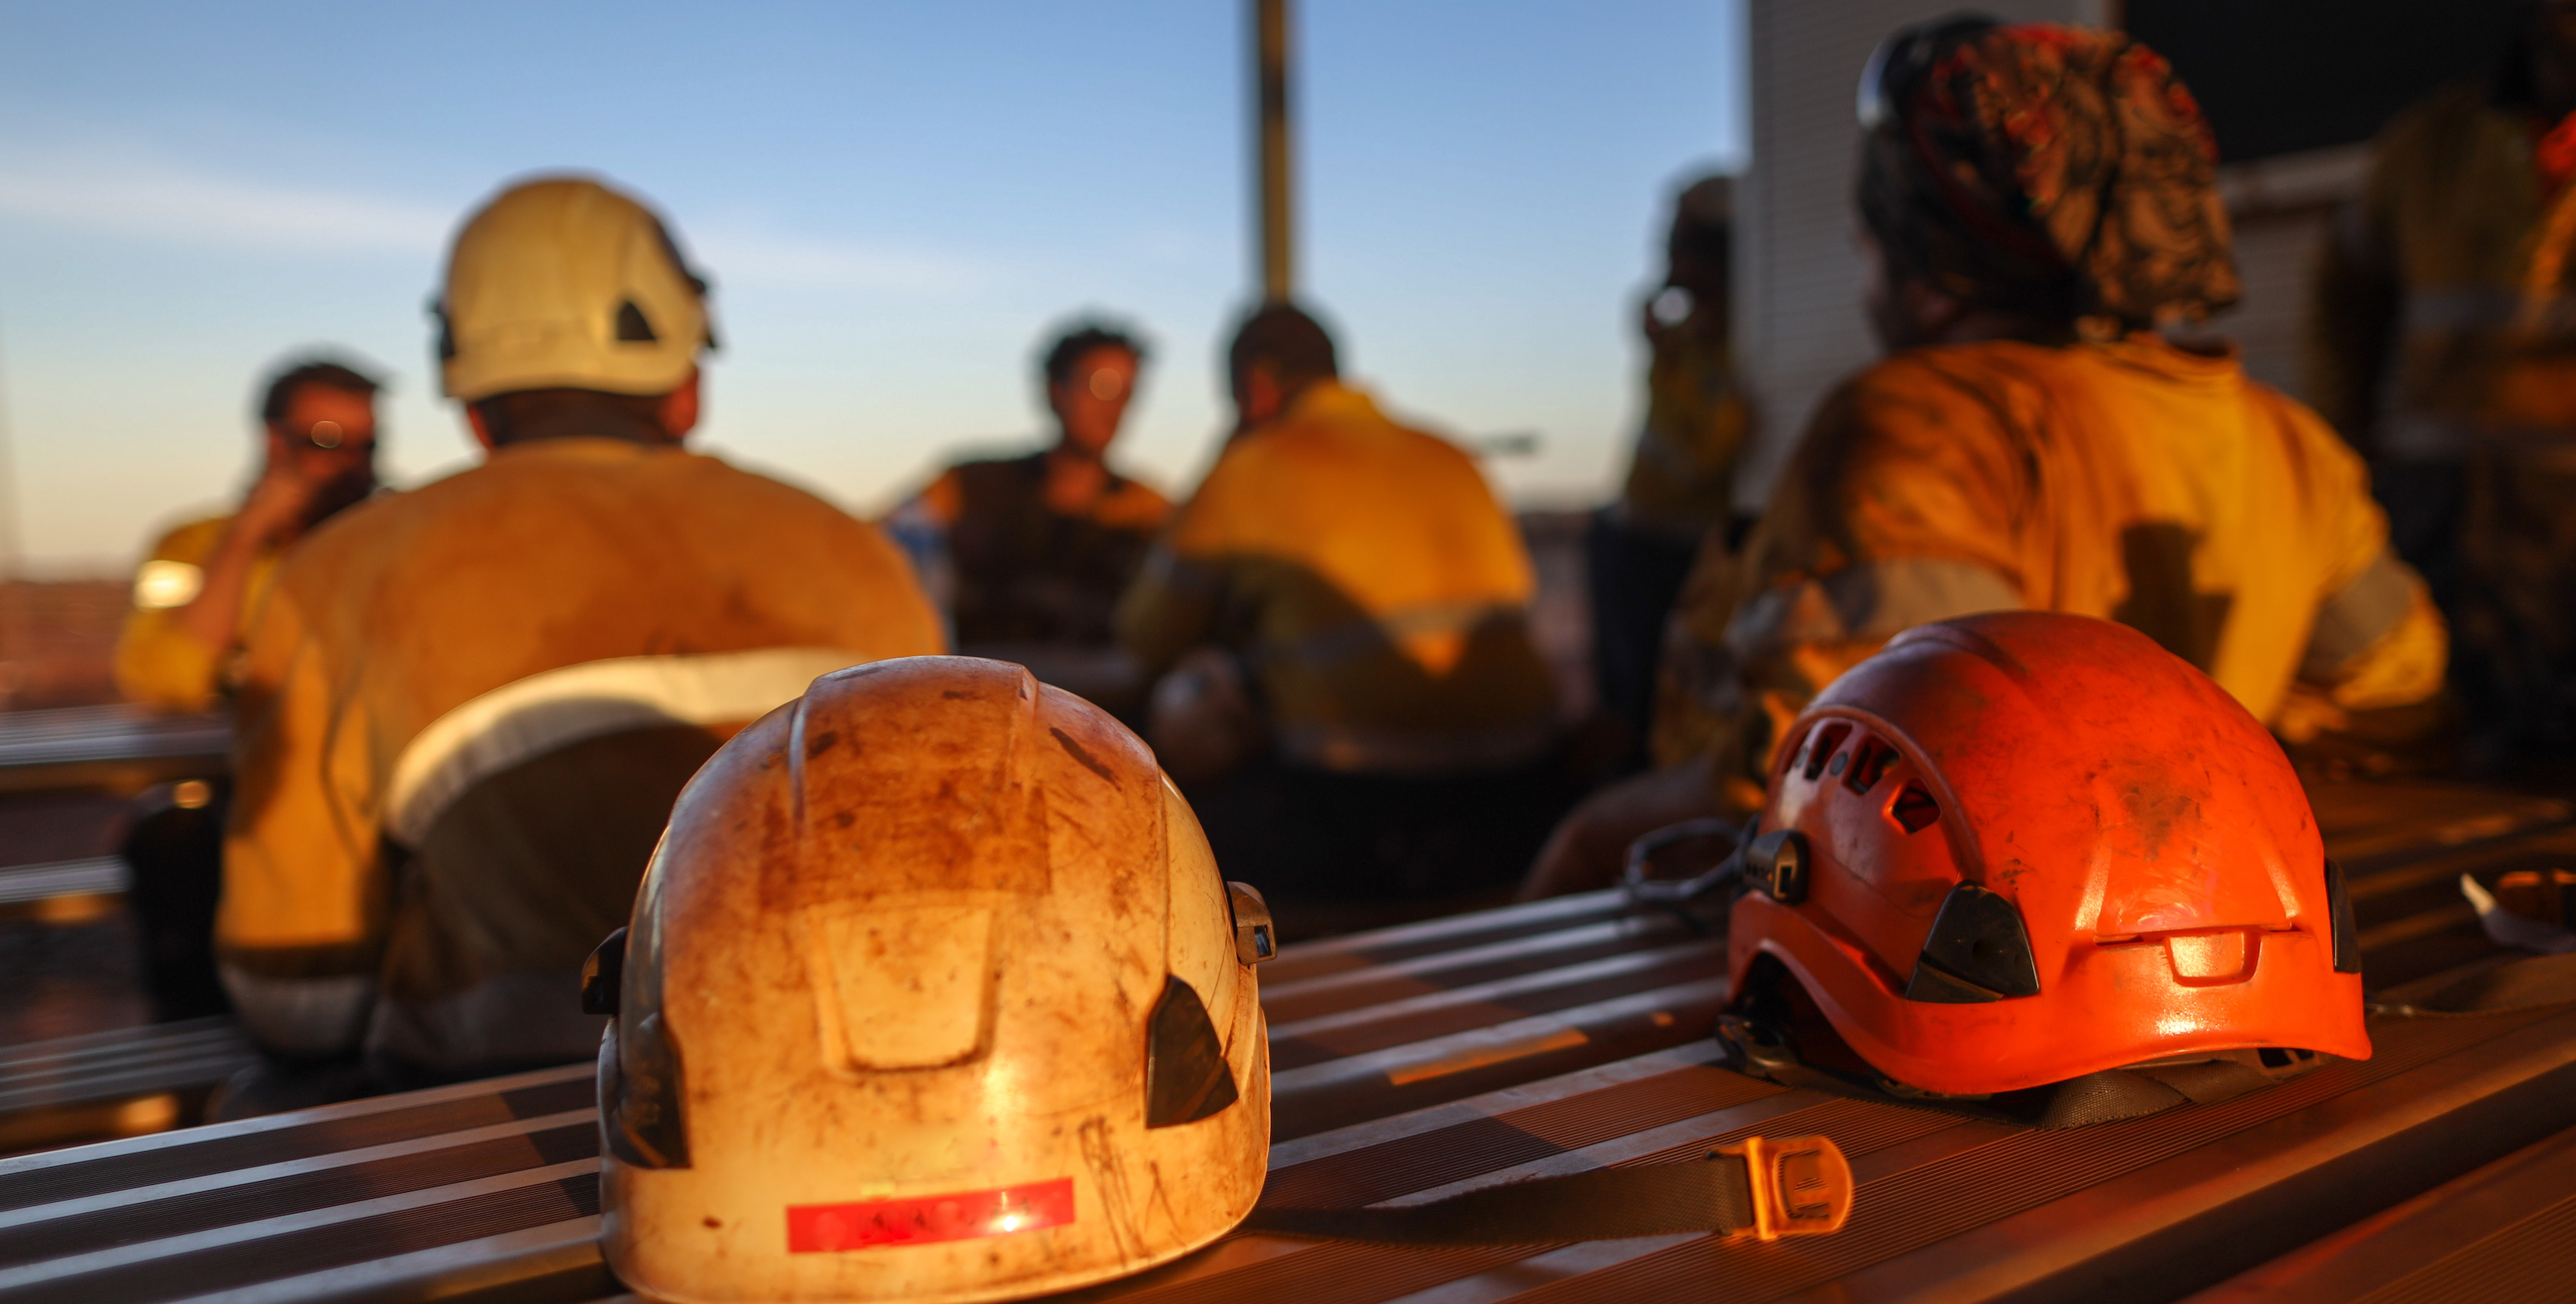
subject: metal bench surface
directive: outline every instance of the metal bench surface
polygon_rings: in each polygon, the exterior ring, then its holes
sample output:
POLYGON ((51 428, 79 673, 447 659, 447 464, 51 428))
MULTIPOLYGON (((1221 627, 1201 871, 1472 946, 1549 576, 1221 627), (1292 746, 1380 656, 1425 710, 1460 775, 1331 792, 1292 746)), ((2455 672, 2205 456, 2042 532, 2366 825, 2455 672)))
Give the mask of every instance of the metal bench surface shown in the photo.
POLYGON ((137 787, 154 782, 222 774, 228 766, 232 736, 228 715, 163 715, 126 705, 0 713, 0 793, 81 787, 137 787))
MULTIPOLYGON (((2045 1132, 1780 1086, 1728 1072, 1706 1032, 1724 992, 1722 941, 1604 892, 1291 947, 1261 975, 1277 1064, 1270 1202, 1355 1205, 1431 1195, 1532 1175, 1689 1156, 1748 1133, 1830 1135, 1849 1153, 1860 1184, 1852 1224, 1836 1236, 1766 1243, 1687 1236, 1486 1250, 1385 1247, 1236 1234, 1175 1264, 1075 1296, 1118 1301, 1275 1300, 1294 1304, 1622 1300, 2081 1300, 2450 1298, 2529 1280, 2568 1283, 2576 1256, 2576 1007, 2445 1018, 2373 1018, 2374 1054, 2230 1100, 2100 1127, 2045 1132)), ((597 1132, 589 1068, 577 1067, 0 1161, 0 1301, 599 1300, 619 1292, 598 1256, 597 1132)), ((2317 794, 2331 849, 2351 871, 2370 984, 2388 995, 2429 988, 2500 959, 2459 901, 2456 877, 2567 861, 2576 825, 2563 802, 2416 785, 2317 794)))

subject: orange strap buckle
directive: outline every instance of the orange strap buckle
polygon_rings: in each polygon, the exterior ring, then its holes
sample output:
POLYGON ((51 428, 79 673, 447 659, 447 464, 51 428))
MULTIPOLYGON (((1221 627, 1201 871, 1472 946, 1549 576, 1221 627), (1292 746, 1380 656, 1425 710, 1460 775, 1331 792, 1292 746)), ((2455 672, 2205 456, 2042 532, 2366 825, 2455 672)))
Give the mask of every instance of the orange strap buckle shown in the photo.
POLYGON ((1744 1159, 1755 1220, 1751 1233, 1765 1242, 1785 1236, 1826 1234, 1840 1230, 1848 1219, 1855 1191, 1851 1168, 1836 1143, 1824 1136, 1769 1138, 1756 1136, 1718 1150, 1744 1159))

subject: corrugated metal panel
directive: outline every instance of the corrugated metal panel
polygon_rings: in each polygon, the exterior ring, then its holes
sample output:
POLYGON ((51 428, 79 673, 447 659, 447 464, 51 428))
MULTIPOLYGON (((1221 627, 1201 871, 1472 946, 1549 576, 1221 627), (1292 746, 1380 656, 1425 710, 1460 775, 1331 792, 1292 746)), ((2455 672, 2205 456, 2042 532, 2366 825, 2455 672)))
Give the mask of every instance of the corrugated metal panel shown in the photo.
POLYGON ((2248 374, 2304 400, 2298 359, 2315 261, 2338 206, 2359 195, 2367 171, 2369 152, 2367 146, 2350 146, 2292 155, 2222 169, 2220 183, 2230 207, 2243 293, 2240 305, 2210 322, 2211 329, 2239 341, 2248 374))
MULTIPOLYGON (((1860 71, 1880 39, 1900 26, 1957 11, 1947 0, 1751 0, 1749 7, 1752 161, 1742 184, 1736 308, 1745 380, 1758 405, 1754 446, 1737 484, 1742 506, 1757 507, 1815 403, 1833 383, 1872 359, 1875 351, 1860 306, 1861 276, 1850 200, 1857 138, 1855 92, 1860 71)), ((1976 8, 2009 21, 2100 22, 2103 6, 2095 0, 1996 0, 1976 8)))
POLYGON ((2247 374, 2303 400, 2308 398, 2301 387, 2299 345, 2304 323, 2310 270, 2331 216, 2327 211, 2312 210, 2264 215, 2238 222, 2234 236, 2245 296, 2237 307, 2211 320, 2210 329, 2238 340, 2247 374))

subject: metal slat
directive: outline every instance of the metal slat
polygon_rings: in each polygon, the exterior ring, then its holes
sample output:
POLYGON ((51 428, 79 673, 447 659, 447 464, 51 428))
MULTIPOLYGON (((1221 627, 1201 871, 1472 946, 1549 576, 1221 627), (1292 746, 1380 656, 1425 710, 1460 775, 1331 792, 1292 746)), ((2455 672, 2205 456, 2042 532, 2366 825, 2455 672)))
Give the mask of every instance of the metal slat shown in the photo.
POLYGON ((131 784, 221 774, 228 766, 231 743, 230 720, 222 715, 164 716, 129 705, 44 711, 0 713, 0 791, 29 791, 69 787, 131 784))
POLYGON ((1528 1018, 1273 1074, 1272 1136, 1286 1140, 1334 1127, 1700 1039, 1710 1027, 1727 991, 1723 976, 1634 994, 1548 1015, 1528 1018))
MULTIPOLYGON (((0 1238, 25 1227, 54 1225, 58 1220, 138 1208, 182 1197, 231 1194, 264 1183, 400 1160, 573 1125, 596 1129, 596 1110, 587 1108, 344 1150, 65 1199, 53 1203, 0 1212, 0 1238)), ((570 1155, 548 1156, 533 1143, 528 1147, 526 1167, 558 1161, 570 1155)))
POLYGON ((60 1300, 67 1304, 136 1304, 354 1263, 597 1213, 597 1160, 587 1159, 121 1245, 0 1270, 0 1298, 21 1304, 60 1300))
POLYGON ((2187 1304, 2335 1304, 2358 1300, 2395 1304, 2401 1301, 2542 1299, 2576 1281, 2576 1129, 2569 1129, 2196 1295, 2187 1304))
POLYGON ((598 1250, 599 1216, 589 1215, 209 1294, 190 1296, 180 1304, 221 1301, 225 1304, 344 1304, 352 1300, 461 1300, 503 1293, 516 1304, 545 1300, 580 1301, 637 1299, 621 1293, 598 1250))
POLYGON ((1692 935, 1667 913, 1658 911, 1596 920, 1297 981, 1263 983, 1262 999, 1265 1010, 1274 1021, 1290 1022, 1413 996, 1689 939, 1692 935))
POLYGON ((11 1210, 225 1173, 241 1168, 314 1157, 541 1116, 590 1105, 594 1099, 593 1068, 574 1066, 414 1093, 0 1160, 0 1210, 11 1210))
POLYGON ((0 905, 20 904, 78 895, 121 895, 130 888, 130 873, 122 860, 113 856, 0 868, 0 905))
POLYGON ((1345 1056, 1377 1050, 1530 1016, 1554 1013, 1650 985, 1657 986, 1723 975, 1726 951, 1721 941, 1699 941, 1678 946, 1618 955, 1270 1026, 1273 1073, 1345 1056))
POLYGON ((269 1218, 298 1215, 389 1196, 398 1196, 598 1157, 598 1129, 594 1115, 567 1115, 554 1127, 492 1135, 476 1141, 412 1149, 382 1157, 159 1196, 85 1213, 47 1218, 0 1231, 0 1270, 116 1247, 137 1240, 140 1228, 156 1238, 211 1231, 269 1218))
POLYGON ((255 1052, 230 1019, 218 1017, 136 1028, 22 1046, 0 1054, 0 1114, 208 1087, 255 1061, 255 1052))
POLYGON ((1627 905, 1621 892, 1610 890, 1561 897, 1310 942, 1289 939, 1278 958, 1265 967, 1265 980, 1284 984, 1336 972, 1379 965, 1538 932, 1557 931, 1626 913, 1627 905))

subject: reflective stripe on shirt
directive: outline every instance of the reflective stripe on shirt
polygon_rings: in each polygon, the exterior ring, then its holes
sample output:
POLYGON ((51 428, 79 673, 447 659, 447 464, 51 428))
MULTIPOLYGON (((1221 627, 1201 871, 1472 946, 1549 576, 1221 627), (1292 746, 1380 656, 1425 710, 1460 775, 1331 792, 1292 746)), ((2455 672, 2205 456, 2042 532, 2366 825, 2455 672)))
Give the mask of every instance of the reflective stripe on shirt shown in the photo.
POLYGON ((2320 605, 2299 671, 2301 678, 2322 683, 2393 630, 2412 607, 2419 582, 2412 569, 2385 551, 2369 567, 2320 605))
POLYGON ((384 829, 398 843, 418 847, 448 807, 481 780, 576 742, 658 724, 744 724, 801 695, 815 678, 869 659, 860 652, 826 648, 775 648, 732 653, 627 657, 581 663, 530 676, 471 699, 434 720, 404 749, 387 787, 384 829))

